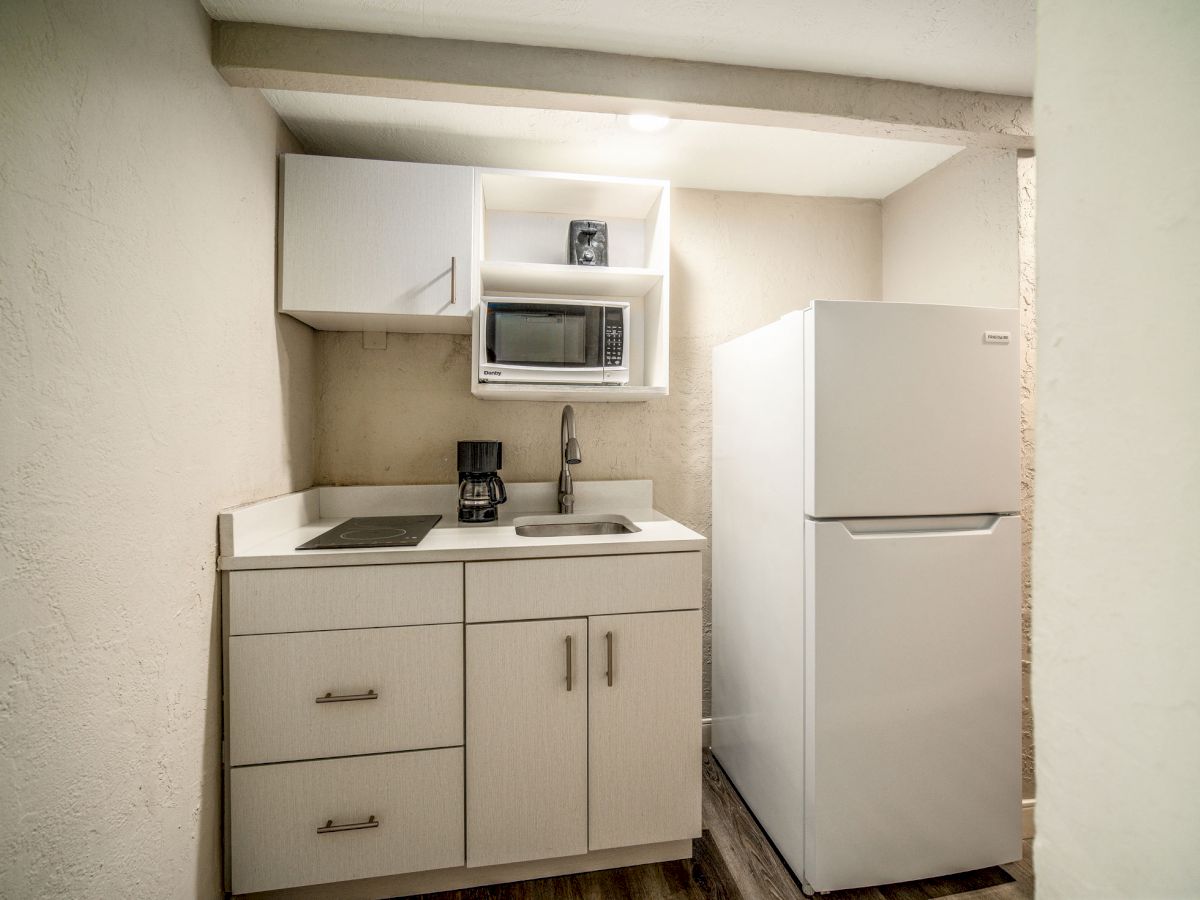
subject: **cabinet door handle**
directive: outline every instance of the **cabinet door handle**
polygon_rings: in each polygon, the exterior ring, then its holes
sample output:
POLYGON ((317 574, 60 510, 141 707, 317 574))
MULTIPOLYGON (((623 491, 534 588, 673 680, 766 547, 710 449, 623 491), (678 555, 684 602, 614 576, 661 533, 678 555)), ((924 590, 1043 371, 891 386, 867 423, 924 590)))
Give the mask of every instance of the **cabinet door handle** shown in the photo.
POLYGON ((613 633, 610 631, 606 633, 607 655, 607 670, 606 674, 608 687, 612 687, 614 682, 614 646, 613 633))
POLYGON ((450 304, 455 306, 456 302, 456 256, 451 256, 450 279, 450 304))
POLYGON ((358 694, 340 695, 336 696, 329 692, 322 696, 315 698, 315 703, 329 703, 378 699, 379 695, 374 689, 370 689, 365 693, 358 694))
POLYGON ((320 826, 316 830, 318 834, 322 834, 342 832, 375 828, 379 827, 380 823, 373 814, 364 822, 360 822, 334 825, 332 819, 328 820, 324 826, 320 826))
POLYGON ((571 634, 565 637, 566 659, 566 688, 568 692, 572 691, 573 685, 573 640, 571 634))

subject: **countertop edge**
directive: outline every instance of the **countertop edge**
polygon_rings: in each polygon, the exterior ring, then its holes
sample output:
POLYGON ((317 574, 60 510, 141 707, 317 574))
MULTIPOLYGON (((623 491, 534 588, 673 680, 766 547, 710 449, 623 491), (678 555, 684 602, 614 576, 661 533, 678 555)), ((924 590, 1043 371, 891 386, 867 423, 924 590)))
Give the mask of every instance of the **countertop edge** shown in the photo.
POLYGON ((699 551, 707 546, 708 540, 699 534, 690 538, 684 537, 624 542, 610 541, 596 543, 563 537, 561 544, 533 544, 527 547, 465 548, 450 548, 435 550, 422 550, 418 548, 396 548, 369 550, 314 551, 304 555, 243 555, 218 558, 219 571, 242 571, 251 570, 458 562, 582 556, 604 556, 699 551))

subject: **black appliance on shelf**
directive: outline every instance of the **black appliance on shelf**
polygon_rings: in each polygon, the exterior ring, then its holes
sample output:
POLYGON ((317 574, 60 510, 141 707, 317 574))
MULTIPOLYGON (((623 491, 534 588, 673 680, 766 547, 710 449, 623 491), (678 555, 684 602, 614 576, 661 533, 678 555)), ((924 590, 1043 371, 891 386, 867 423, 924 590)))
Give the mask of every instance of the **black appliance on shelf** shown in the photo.
POLYGON ((570 264, 588 266, 608 266, 608 232, 606 222, 597 220, 574 220, 569 223, 568 246, 568 259, 570 264))
POLYGON ((458 441, 457 454, 459 482, 458 519, 464 523, 491 523, 498 520, 497 506, 507 501, 504 483, 497 473, 502 467, 502 443, 498 441, 458 441))

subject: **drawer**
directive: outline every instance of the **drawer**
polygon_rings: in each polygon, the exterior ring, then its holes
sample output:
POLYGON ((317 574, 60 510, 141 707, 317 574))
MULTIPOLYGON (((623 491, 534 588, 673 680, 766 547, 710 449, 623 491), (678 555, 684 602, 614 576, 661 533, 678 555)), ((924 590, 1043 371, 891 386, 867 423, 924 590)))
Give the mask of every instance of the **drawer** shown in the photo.
POLYGON ((443 868, 464 866, 464 820, 463 753, 459 748, 231 769, 230 798, 231 879, 233 892, 242 893, 443 868), (374 817, 371 827, 318 832, 321 827, 368 823, 374 817))
POLYGON ((463 743, 463 625, 444 625, 286 634, 233 636, 229 641, 229 674, 228 691, 230 763, 235 766, 281 761, 452 746, 463 743), (335 698, 364 695, 370 699, 340 700, 335 698), (333 695, 329 701, 317 702, 327 694, 333 695))
POLYGON ((474 562, 465 564, 465 617, 468 622, 564 617, 699 608, 702 602, 701 555, 698 551, 669 553, 474 562))
POLYGON ((437 563, 398 565, 330 567, 229 572, 229 631, 230 635, 432 624, 462 621, 462 563, 437 563))

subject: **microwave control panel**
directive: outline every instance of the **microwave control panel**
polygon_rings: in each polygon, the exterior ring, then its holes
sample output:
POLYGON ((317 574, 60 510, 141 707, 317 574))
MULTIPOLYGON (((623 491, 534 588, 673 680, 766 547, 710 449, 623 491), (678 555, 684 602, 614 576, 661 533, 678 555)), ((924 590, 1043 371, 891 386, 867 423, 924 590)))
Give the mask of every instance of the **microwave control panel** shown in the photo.
POLYGON ((623 364, 624 336, 623 311, 618 308, 608 307, 605 311, 604 342, 604 364, 605 368, 614 367, 620 368, 623 364))

